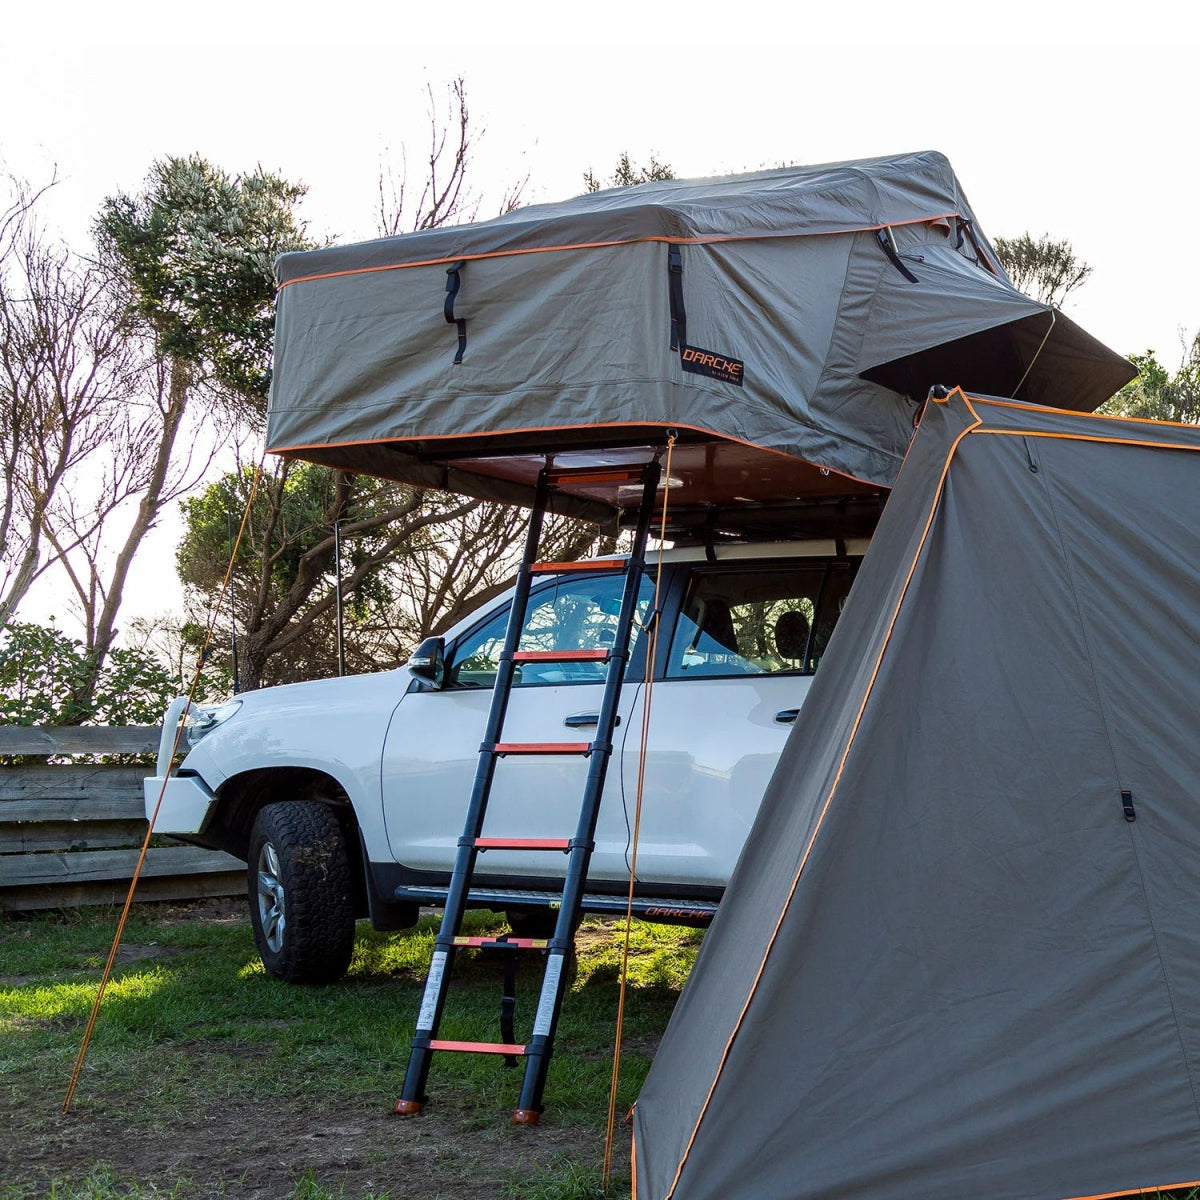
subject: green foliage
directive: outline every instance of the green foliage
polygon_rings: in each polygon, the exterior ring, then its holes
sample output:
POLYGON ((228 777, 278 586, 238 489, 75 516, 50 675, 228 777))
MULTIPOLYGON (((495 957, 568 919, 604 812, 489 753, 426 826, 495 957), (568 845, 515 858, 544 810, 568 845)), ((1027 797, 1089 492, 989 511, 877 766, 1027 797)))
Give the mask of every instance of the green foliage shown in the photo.
POLYGON ((1192 342, 1178 371, 1172 375, 1157 359, 1153 351, 1138 355, 1130 355, 1130 359, 1138 369, 1139 375, 1099 410, 1105 414, 1195 424, 1200 424, 1200 333, 1192 342))
POLYGON ((294 208, 307 189, 260 169, 249 175, 231 176, 194 154, 185 158, 170 157, 155 163, 140 196, 119 195, 106 200, 95 228, 102 253, 123 270, 133 290, 135 311, 153 328, 162 355, 211 372, 218 383, 241 395, 266 403, 273 327, 274 259, 281 252, 307 248, 309 244, 294 208))
MULTIPOLYGON (((262 599, 273 608, 295 583, 303 558, 324 543, 331 542, 321 565, 325 573, 333 572, 332 530, 328 517, 336 488, 335 474, 330 468, 308 463, 286 464, 275 487, 269 479, 262 480, 234 565, 232 592, 259 587, 265 570, 269 594, 262 599)), ((176 551, 178 577, 187 585, 214 598, 228 566, 232 542, 253 488, 254 471, 249 467, 222 476, 195 495, 181 501, 186 531, 176 551)), ((388 597, 377 578, 365 580, 352 597, 353 606, 382 605, 388 597)), ((370 548, 369 540, 347 538, 343 545, 343 570, 347 574, 365 560, 370 548)), ((353 509, 357 520, 373 517, 375 508, 369 504, 353 509)))
POLYGON ((648 164, 641 166, 634 164, 626 150, 619 155, 613 174, 603 183, 590 168, 583 174, 586 192, 596 192, 606 187, 626 187, 651 182, 674 179, 676 174, 668 163, 660 162, 652 152, 648 164))
POLYGON ((69 725, 87 723, 122 725, 157 724, 171 698, 178 693, 179 683, 157 660, 143 651, 125 648, 111 651, 102 668, 90 703, 81 701, 94 667, 85 645, 53 628, 29 623, 12 623, 0 632, 0 722, 19 725, 69 725))
POLYGON ((1035 239, 1027 232, 1014 239, 995 238, 995 248, 1001 263, 1017 288, 1043 303, 1060 308, 1069 294, 1084 283, 1092 273, 1092 267, 1076 257, 1069 240, 1053 239, 1047 233, 1035 239))

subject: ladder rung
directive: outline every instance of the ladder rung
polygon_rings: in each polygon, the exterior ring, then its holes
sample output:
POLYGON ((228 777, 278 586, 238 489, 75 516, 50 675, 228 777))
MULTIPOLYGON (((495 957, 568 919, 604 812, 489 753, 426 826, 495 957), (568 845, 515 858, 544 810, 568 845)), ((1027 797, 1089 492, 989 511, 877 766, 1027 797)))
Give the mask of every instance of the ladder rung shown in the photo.
POLYGON ((525 1045, 494 1043, 472 1042, 441 1040, 435 1040, 429 1041, 429 1050, 436 1050, 496 1054, 511 1056, 517 1056, 524 1055, 525 1045))
POLYGON ((569 851, 571 842, 567 839, 505 838, 479 837, 474 840, 475 848, 482 849, 546 850, 569 851))
POLYGON ((548 939, 512 938, 505 939, 478 937, 458 936, 453 939, 454 946, 465 947, 506 949, 510 948, 519 949, 544 949, 548 947, 549 943, 548 939))
POLYGON ((608 659, 611 653, 610 649, 597 649, 593 650, 561 650, 539 651, 514 651, 512 658, 513 663, 532 662, 556 662, 601 661, 608 659))
POLYGON ((534 574, 547 573, 564 573, 575 572, 588 573, 617 572, 624 571, 625 565, 622 560, 578 560, 563 562, 547 562, 530 564, 529 570, 534 574))
POLYGON ((562 743, 496 743, 493 748, 493 752, 498 755, 581 755, 589 753, 591 749, 591 742, 564 742, 562 743))
POLYGON ((603 483, 639 483, 643 481, 647 464, 642 463, 608 466, 550 468, 547 472, 547 481, 552 487, 567 483, 581 485, 589 485, 603 483))

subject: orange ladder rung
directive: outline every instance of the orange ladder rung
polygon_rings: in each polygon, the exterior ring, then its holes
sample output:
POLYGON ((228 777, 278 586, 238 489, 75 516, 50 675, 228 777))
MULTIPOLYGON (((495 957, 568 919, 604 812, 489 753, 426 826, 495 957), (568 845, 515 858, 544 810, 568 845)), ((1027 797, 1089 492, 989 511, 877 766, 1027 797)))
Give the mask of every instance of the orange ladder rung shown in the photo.
POLYGON ((563 743, 496 743, 493 748, 493 752, 498 755, 579 755, 591 753, 591 742, 565 742, 563 743))
POLYGON ((555 662, 600 661, 606 660, 610 655, 611 651, 607 649, 589 650, 513 651, 512 661, 516 663, 529 662, 555 662))
POLYGON ((524 1054, 526 1045, 440 1040, 429 1041, 429 1050, 438 1050, 519 1056, 524 1054))
POLYGON ((624 563, 619 560, 575 560, 564 562, 546 562, 530 564, 529 571, 534 574, 579 572, 584 573, 619 572, 624 571, 624 563))
POLYGON ((566 483, 578 485, 591 485, 605 483, 642 483, 647 464, 643 463, 607 466, 550 468, 546 474, 548 484, 553 487, 566 483))
POLYGON ((453 944, 457 947, 490 948, 504 949, 508 948, 521 949, 544 949, 548 947, 549 943, 548 939, 512 938, 503 939, 482 937, 456 936, 453 940, 453 944))
POLYGON ((547 850, 568 851, 570 847, 570 841, 566 839, 478 837, 474 841, 475 848, 482 849, 547 850))

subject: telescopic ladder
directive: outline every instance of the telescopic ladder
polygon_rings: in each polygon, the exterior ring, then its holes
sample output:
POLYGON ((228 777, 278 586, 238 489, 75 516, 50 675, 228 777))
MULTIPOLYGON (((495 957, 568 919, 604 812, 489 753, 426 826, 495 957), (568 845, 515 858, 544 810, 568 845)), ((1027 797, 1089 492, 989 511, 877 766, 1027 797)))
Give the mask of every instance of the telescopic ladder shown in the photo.
POLYGON ((613 753, 613 737, 645 563, 645 549, 661 468, 657 461, 630 466, 583 468, 545 467, 539 474, 531 516, 468 808, 421 1003, 397 1114, 418 1114, 426 1102, 425 1088, 434 1051, 454 1051, 492 1054, 525 1059, 524 1076, 514 1124, 536 1124, 543 1110, 542 1097, 566 984, 565 967, 580 914, 607 769, 613 753), (613 573, 614 561, 537 562, 543 520, 552 491, 565 485, 585 486, 605 484, 642 486, 632 550, 625 565, 622 598, 612 647, 596 650, 522 651, 519 646, 534 577, 547 574, 613 573), (540 950, 545 954, 544 972, 531 1035, 526 1044, 449 1041, 438 1037, 456 949, 467 947, 540 950), (488 849, 560 852, 568 855, 554 935, 549 939, 463 937, 460 932, 479 852, 488 849), (498 760, 510 755, 580 755, 589 760, 577 828, 572 838, 525 838, 483 837, 483 827, 498 760), (576 661, 584 659, 608 664, 595 736, 591 742, 523 743, 504 741, 503 728, 516 668, 523 662, 576 661))

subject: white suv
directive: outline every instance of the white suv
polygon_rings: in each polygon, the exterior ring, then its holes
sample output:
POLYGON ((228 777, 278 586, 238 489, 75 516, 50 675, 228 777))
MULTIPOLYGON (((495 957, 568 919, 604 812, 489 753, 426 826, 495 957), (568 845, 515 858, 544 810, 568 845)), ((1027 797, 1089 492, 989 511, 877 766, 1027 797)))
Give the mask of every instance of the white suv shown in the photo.
MULTIPOLYGON (((510 606, 506 594, 422 648, 407 669, 247 692, 222 706, 193 709, 185 736, 190 750, 175 774, 169 760, 183 701, 167 712, 157 775, 144 783, 148 812, 166 785, 156 829, 246 859, 253 926, 266 969, 291 982, 323 982, 341 977, 350 962, 356 916, 369 916, 378 929, 412 925, 419 906, 444 899, 465 815, 510 606)), ((665 551, 660 591, 661 622, 652 693, 639 849, 636 912, 651 919, 704 923, 711 919, 850 588, 866 542, 815 541, 732 545, 665 551)), ((589 873, 584 911, 624 911, 640 747, 647 636, 636 629, 589 873)), ((570 837, 579 817, 586 761, 515 755, 498 762, 484 833, 505 838, 570 837)), ((551 575, 534 584, 520 646, 524 650, 598 649, 612 644, 623 578, 621 559, 614 559, 612 575, 551 575)), ((505 741, 552 742, 595 728, 603 685, 602 662, 526 663, 519 667, 505 722, 505 741)), ((479 861, 469 902, 501 910, 528 929, 552 917, 565 858, 527 851, 489 850, 479 861)), ((656 555, 650 554, 639 606, 642 621, 652 604, 656 555)))

